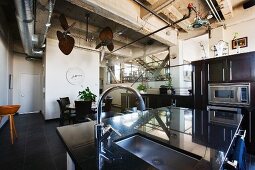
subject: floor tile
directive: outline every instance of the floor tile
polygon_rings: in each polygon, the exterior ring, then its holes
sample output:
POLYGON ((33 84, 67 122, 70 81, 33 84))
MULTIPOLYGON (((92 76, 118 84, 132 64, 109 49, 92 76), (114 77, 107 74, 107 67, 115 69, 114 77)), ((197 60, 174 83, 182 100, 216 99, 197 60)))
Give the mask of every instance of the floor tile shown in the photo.
POLYGON ((36 114, 14 115, 15 122, 15 126, 17 130, 18 135, 18 139, 15 139, 13 146, 10 141, 9 127, 9 123, 3 127, 0 131, 0 169, 3 170, 53 170, 66 170, 66 151, 63 144, 58 136, 56 132, 56 127, 58 127, 59 123, 57 120, 45 121, 40 113, 34 113, 36 114))

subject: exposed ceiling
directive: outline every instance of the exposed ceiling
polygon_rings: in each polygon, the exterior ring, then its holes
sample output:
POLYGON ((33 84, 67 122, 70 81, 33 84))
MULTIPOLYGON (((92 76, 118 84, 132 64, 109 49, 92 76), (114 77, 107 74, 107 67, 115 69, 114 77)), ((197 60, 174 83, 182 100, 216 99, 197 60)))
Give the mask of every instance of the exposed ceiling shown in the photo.
MULTIPOLYGON (((118 8, 118 4, 125 12, 127 11, 123 5, 124 3, 134 3, 133 7, 140 8, 139 16, 137 18, 137 23, 144 23, 144 25, 153 25, 155 18, 158 20, 166 20, 162 24, 170 23, 169 25, 177 20, 181 19, 188 12, 187 8, 189 3, 193 3, 194 9, 189 18, 171 27, 170 31, 166 31, 165 35, 171 37, 171 31, 178 32, 178 39, 186 39, 207 33, 210 28, 215 28, 219 26, 226 26, 239 23, 250 19, 254 19, 255 6, 245 9, 244 10, 243 5, 247 0, 172 0, 139 0, 144 6, 154 12, 153 14, 137 3, 133 0, 128 0, 118 1, 108 0, 107 2, 111 3, 114 2, 113 4, 109 4, 110 7, 118 8), (194 19, 199 18, 206 21, 209 14, 213 14, 213 17, 208 20, 210 24, 206 24, 198 28, 193 28, 194 19), (209 6, 210 3, 214 4, 209 6), (160 15, 161 19, 158 18, 160 15)), ((95 45, 98 41, 98 36, 100 31, 107 26, 111 27, 114 33, 114 42, 117 44, 116 49, 156 30, 145 29, 130 22, 128 17, 124 19, 120 16, 122 13, 111 12, 107 13, 102 4, 106 2, 104 0, 89 0, 85 1, 75 0, 56 0, 51 20, 51 26, 48 31, 47 36, 57 39, 55 32, 61 29, 58 18, 60 14, 64 14, 67 18, 69 24, 75 21, 76 25, 70 30, 73 36, 77 39, 90 40, 86 42, 90 44, 91 48, 95 48, 95 45), (86 24, 88 18, 88 28, 86 24)), ((36 9, 35 34, 42 36, 45 32, 45 24, 47 23, 49 7, 47 3, 51 0, 38 0, 36 3, 36 9)), ((172 44, 167 42, 168 40, 158 36, 152 35, 134 43, 126 48, 133 48, 142 50, 149 46, 162 46, 166 47, 172 44)), ((0 7, 3 9, 9 23, 8 24, 13 34, 14 39, 18 39, 17 33, 18 28, 15 19, 14 5, 13 1, 8 1, 0 0, 0 7)), ((132 13, 133 9, 127 9, 132 13)))

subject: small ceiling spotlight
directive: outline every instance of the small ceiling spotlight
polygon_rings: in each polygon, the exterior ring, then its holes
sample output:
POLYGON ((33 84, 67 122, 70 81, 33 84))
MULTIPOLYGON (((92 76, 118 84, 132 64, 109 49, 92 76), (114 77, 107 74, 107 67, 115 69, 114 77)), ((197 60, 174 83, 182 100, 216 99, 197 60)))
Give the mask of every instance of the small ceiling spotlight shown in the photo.
POLYGON ((207 17, 206 15, 206 19, 208 19, 208 20, 212 18, 213 18, 213 16, 211 12, 212 11, 209 11, 207 17))
POLYGON ((50 27, 51 25, 51 23, 46 23, 45 25, 46 27, 50 27))

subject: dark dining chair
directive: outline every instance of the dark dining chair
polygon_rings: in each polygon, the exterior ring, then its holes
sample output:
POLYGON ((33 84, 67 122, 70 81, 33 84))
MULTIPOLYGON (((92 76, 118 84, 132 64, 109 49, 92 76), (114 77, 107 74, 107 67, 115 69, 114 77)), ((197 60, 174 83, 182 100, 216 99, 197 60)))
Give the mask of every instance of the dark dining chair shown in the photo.
POLYGON ((104 101, 105 104, 102 108, 103 112, 110 112, 111 111, 112 103, 113 98, 112 97, 108 97, 108 95, 104 101))
POLYGON ((79 123, 88 121, 92 120, 88 117, 93 113, 92 109, 91 111, 92 101, 75 101, 75 110, 76 116, 74 120, 75 120, 75 123, 79 123))
POLYGON ((70 105, 70 101, 69 97, 61 97, 60 100, 63 105, 64 105, 65 109, 65 110, 69 110, 70 114, 75 114, 75 110, 73 109, 68 108, 65 106, 70 105))
POLYGON ((66 108, 65 102, 64 104, 61 100, 57 100, 58 104, 59 104, 60 112, 60 122, 59 126, 63 126, 65 122, 65 120, 68 120, 70 125, 71 121, 74 123, 74 119, 76 116, 76 115, 72 113, 67 109, 66 108))

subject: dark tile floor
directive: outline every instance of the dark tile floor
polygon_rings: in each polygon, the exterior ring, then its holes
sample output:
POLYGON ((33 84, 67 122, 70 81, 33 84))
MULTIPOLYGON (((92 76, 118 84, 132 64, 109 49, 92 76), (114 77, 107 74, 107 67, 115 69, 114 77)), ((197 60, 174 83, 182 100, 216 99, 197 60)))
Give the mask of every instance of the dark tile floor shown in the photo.
MULTIPOLYGON (((56 128, 60 123, 56 120, 44 121, 42 115, 38 113, 33 114, 19 115, 15 115, 15 120, 16 128, 18 133, 18 137, 13 145, 10 143, 9 126, 8 122, 4 127, 0 129, 0 169, 3 170, 66 170, 66 153, 65 149, 56 132, 56 128)), ((255 156, 247 155, 247 170, 255 170, 255 156)))
POLYGON ((45 121, 40 113, 33 113, 35 114, 17 115, 15 117, 15 122, 18 135, 18 140, 17 138, 12 146, 10 141, 9 126, 8 122, 0 131, 0 169, 3 170, 66 170, 66 152, 63 144, 58 136, 56 132, 56 128, 60 123, 56 120, 45 121))

